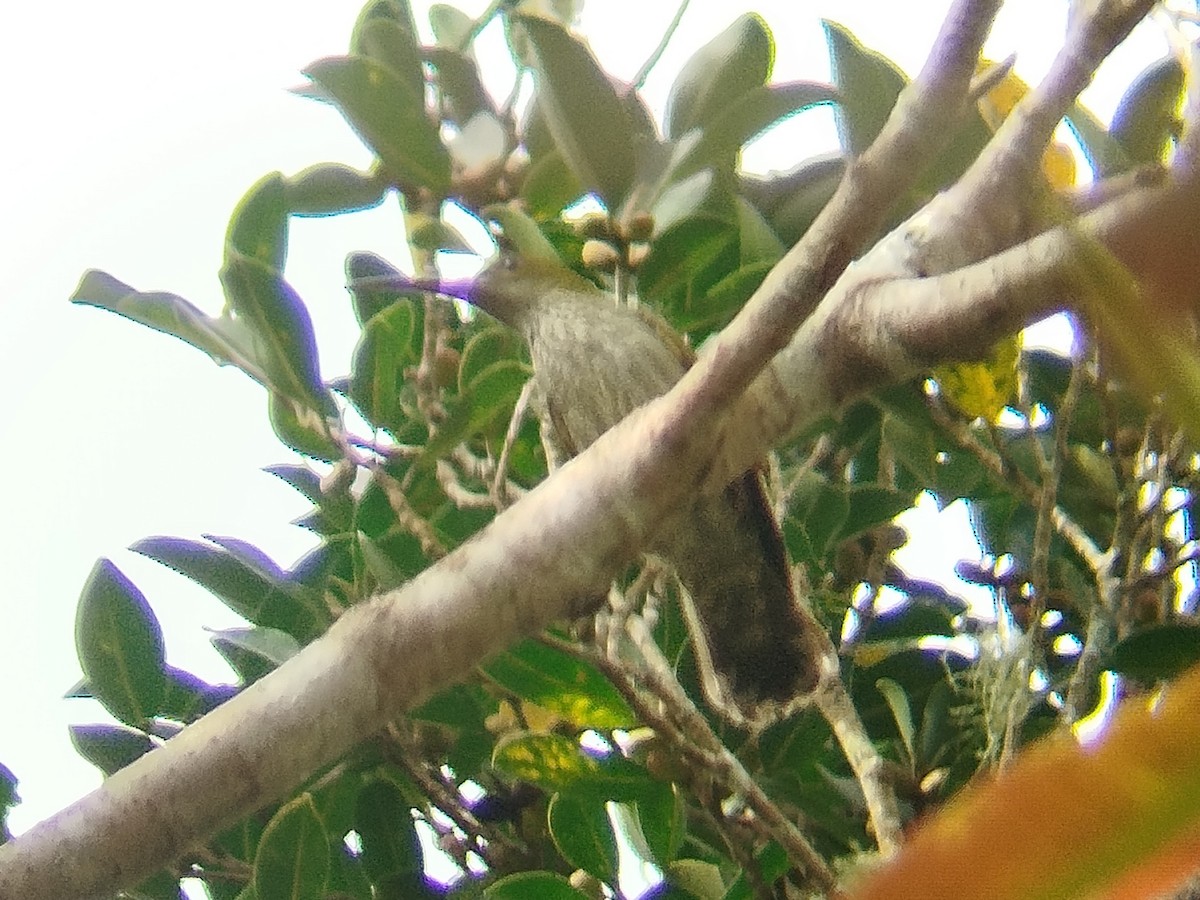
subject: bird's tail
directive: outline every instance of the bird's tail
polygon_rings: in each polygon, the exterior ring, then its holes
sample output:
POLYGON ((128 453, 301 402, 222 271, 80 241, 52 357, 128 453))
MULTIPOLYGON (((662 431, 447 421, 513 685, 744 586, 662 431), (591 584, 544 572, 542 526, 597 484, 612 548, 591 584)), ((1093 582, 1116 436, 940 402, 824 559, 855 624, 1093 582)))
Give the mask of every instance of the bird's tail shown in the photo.
POLYGON ((689 597, 685 599, 685 611, 699 665, 703 687, 711 705, 736 722, 752 726, 769 724, 805 700, 817 686, 825 641, 820 638, 819 625, 796 597, 782 537, 766 502, 761 476, 752 470, 718 494, 700 498, 685 525, 675 529, 661 551, 672 562, 689 597))

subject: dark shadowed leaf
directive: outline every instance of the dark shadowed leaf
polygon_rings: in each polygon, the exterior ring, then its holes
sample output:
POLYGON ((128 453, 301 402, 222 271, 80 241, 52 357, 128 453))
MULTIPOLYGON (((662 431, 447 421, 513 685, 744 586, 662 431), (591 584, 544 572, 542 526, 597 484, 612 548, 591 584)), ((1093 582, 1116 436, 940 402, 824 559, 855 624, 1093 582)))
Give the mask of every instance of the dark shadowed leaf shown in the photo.
POLYGON ((304 72, 329 93, 347 120, 379 158, 388 174, 404 183, 413 182, 440 197, 450 188, 450 157, 441 141, 436 127, 426 114, 423 96, 414 97, 408 85, 391 69, 367 57, 340 57, 320 60, 308 67, 304 72))
POLYGON ((746 14, 741 16, 722 33, 694 53, 676 78, 667 103, 665 130, 668 138, 678 138, 694 127, 707 128, 754 88, 763 86, 770 76, 774 51, 773 40, 765 23, 758 15, 746 14))
POLYGON ((119 720, 131 726, 140 726, 157 712, 165 692, 164 649, 161 627, 144 596, 110 560, 102 559, 97 561, 83 588, 76 616, 76 648, 82 670, 93 694, 119 720))
POLYGON ((290 635, 276 629, 257 627, 224 629, 213 633, 210 637, 211 643, 226 660, 238 675, 243 686, 250 684, 272 671, 300 650, 302 646, 290 635))
POLYGON ((649 787, 634 801, 638 824, 655 861, 662 865, 676 858, 688 833, 686 817, 687 805, 680 789, 670 782, 660 781, 649 787))
POLYGON ((514 874, 502 878, 485 889, 484 896, 488 900, 529 900, 533 898, 540 900, 589 900, 589 895, 573 888, 565 877, 559 874, 545 871, 535 871, 514 874))
MULTIPOLYGON (((422 296, 419 290, 384 289, 356 290, 354 286, 357 281, 370 278, 403 278, 403 273, 389 262, 376 254, 367 252, 356 252, 348 255, 345 266, 347 281, 357 320, 362 327, 377 313, 400 300, 414 302, 422 296)), ((413 308, 418 320, 421 315, 420 308, 413 308)))
POLYGON ((310 317, 304 303, 278 272, 259 261, 227 248, 225 264, 221 271, 221 279, 229 303, 236 316, 248 324, 253 332, 271 389, 322 414, 331 410, 331 402, 320 377, 315 338, 310 317))
POLYGON ((570 793, 558 793, 551 799, 547 814, 551 837, 565 860, 573 867, 584 870, 600 881, 615 885, 618 865, 617 842, 602 798, 580 796, 570 793))
POLYGON ((398 788, 390 782, 376 779, 370 781, 359 790, 354 809, 354 828, 362 841, 362 863, 371 881, 377 884, 391 880, 397 875, 419 873, 423 869, 421 848, 408 803, 398 788))
POLYGON ((233 610, 255 624, 280 629, 305 644, 316 637, 327 624, 319 598, 303 586, 275 578, 255 567, 250 566, 225 550, 208 544, 177 538, 154 537, 141 540, 130 548, 179 572, 204 587, 233 610))
MULTIPOLYGON (((760 877, 769 884, 784 875, 790 866, 787 854, 778 843, 772 842, 754 855, 759 868, 760 877)), ((755 900, 755 891, 743 873, 732 884, 721 900, 755 900)))
POLYGON ((444 115, 452 122, 464 123, 477 113, 484 111, 495 113, 491 98, 482 84, 476 64, 471 55, 445 46, 426 48, 426 58, 434 70, 436 84, 446 108, 444 115))
POLYGON ((70 725, 69 730, 72 743, 78 753, 107 776, 123 768, 154 748, 155 744, 148 735, 139 730, 122 726, 96 725, 70 725))
POLYGON ((1109 654, 1104 663, 1105 667, 1143 682, 1152 682, 1173 678, 1200 661, 1200 627, 1181 624, 1169 624, 1152 627, 1136 632, 1118 643, 1109 654))
POLYGON ((274 815, 263 833, 254 861, 253 883, 257 900, 319 900, 324 897, 331 866, 329 839, 311 796, 306 793, 286 804, 274 815))

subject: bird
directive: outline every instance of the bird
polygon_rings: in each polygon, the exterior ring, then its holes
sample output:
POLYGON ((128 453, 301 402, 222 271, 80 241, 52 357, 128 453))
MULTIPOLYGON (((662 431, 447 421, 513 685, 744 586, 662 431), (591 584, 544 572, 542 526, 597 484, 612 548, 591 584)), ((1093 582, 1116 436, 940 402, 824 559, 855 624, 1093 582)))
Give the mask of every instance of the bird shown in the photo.
MULTIPOLYGON (((720 491, 699 495, 685 515, 671 519, 646 549, 672 565, 686 593, 685 614, 706 700, 711 708, 738 726, 761 726, 777 720, 806 700, 818 686, 820 644, 813 632, 817 625, 798 598, 781 532, 768 503, 760 466, 743 473, 720 491)), ((666 321, 644 305, 628 306, 578 273, 554 261, 503 254, 472 279, 423 283, 398 275, 355 278, 353 273, 385 271, 378 260, 350 260, 351 289, 423 287, 464 300, 518 332, 527 345, 532 365, 537 408, 558 449, 571 458, 636 409, 665 393, 681 378, 695 357, 691 349, 666 321)))

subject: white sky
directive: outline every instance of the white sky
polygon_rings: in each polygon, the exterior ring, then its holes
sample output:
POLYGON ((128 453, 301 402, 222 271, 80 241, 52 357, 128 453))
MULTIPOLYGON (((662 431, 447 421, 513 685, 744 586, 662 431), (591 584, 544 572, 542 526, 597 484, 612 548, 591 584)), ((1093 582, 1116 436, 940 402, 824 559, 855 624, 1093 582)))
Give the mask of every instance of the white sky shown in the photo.
MULTIPOLYGON (((101 720, 97 707, 60 698, 79 677, 73 646, 74 608, 80 589, 97 556, 109 556, 144 591, 164 623, 169 660, 213 680, 228 673, 201 630, 236 625, 233 615, 197 587, 124 549, 142 536, 224 534, 250 540, 286 567, 312 545, 308 534, 287 523, 308 510, 300 496, 260 468, 292 459, 269 431, 261 389, 233 369, 219 369, 196 350, 107 313, 66 303, 84 269, 101 268, 140 289, 172 290, 214 314, 222 304, 217 274, 228 215, 247 187, 272 169, 290 173, 327 159, 365 167, 370 156, 332 109, 286 93, 310 60, 344 52, 359 0, 216 0, 194 5, 142 0, 12 3, 0 34, 0 81, 5 87, 0 165, 6 213, 0 225, 0 383, 7 391, 0 457, 5 473, 5 514, 0 521, 1 614, 10 634, 0 659, 0 760, 17 774, 24 803, 10 819, 18 832, 94 787, 100 778, 69 746, 66 724, 101 720)), ((775 31, 777 80, 829 77, 819 15, 832 17, 912 72, 919 67, 947 3, 774 1, 753 4, 775 31)), ((397 259, 402 253, 398 214, 391 208, 335 219, 294 221, 288 276, 308 303, 321 341, 323 373, 344 374, 356 335, 343 286, 342 261, 349 250, 372 249, 397 259)), ((675 8, 673 2, 592 1, 581 24, 600 60, 618 76, 630 77, 650 53, 675 8)), ((987 48, 993 59, 1017 50, 1021 75, 1036 80, 1061 36, 1064 0, 1010 2, 987 48)), ((645 93, 659 113, 671 79, 690 52, 731 23, 743 4, 695 0, 645 93)), ((1106 118, 1122 86, 1163 47, 1153 28, 1111 62, 1086 98, 1106 118)), ((757 169, 786 168, 798 161, 796 130, 746 155, 757 169)), ((944 573, 959 554, 973 554, 969 541, 929 564, 944 573)), ((952 525, 928 543, 963 530, 952 525)), ((499 39, 492 28, 479 52, 499 39)), ((487 4, 463 1, 469 13, 487 4)), ((414 3, 420 21, 429 3, 414 3)))

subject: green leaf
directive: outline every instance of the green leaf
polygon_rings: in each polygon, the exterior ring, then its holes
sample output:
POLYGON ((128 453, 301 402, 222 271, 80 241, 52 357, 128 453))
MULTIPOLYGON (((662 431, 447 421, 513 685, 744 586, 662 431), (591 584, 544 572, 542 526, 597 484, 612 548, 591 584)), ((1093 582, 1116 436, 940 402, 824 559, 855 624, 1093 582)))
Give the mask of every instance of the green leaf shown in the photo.
MULTIPOLYGON (((839 154, 810 160, 789 174, 761 180, 757 192, 761 197, 750 198, 764 213, 783 242, 790 246, 800 239, 833 195, 843 176, 845 161, 839 154)), ((744 183, 743 192, 748 186, 744 183)))
MULTIPOLYGON (((418 289, 406 290, 363 290, 355 288, 355 284, 365 279, 380 278, 405 278, 401 271, 378 255, 366 252, 355 252, 347 256, 345 270, 356 317, 361 327, 365 326, 373 316, 397 302, 417 303, 423 295, 418 289)), ((420 307, 414 307, 414 313, 419 320, 421 316, 420 307)), ((420 343, 414 345, 414 352, 420 353, 420 343)))
POLYGON ((421 51, 411 19, 411 10, 405 10, 399 15, 376 15, 360 17, 351 36, 351 55, 357 57, 364 57, 382 65, 395 74, 404 91, 405 102, 423 103, 425 83, 421 51))
POLYGON ((406 381, 406 370, 419 360, 414 343, 420 339, 418 314, 412 302, 401 300, 378 312, 368 321, 355 351, 350 391, 350 398, 363 416, 374 426, 385 428, 395 433, 406 419, 400 397, 406 381))
POLYGON ((931 690, 924 707, 917 745, 918 753, 915 761, 918 773, 927 772, 936 766, 944 763, 948 754, 949 745, 956 737, 956 728, 950 717, 950 705, 952 690, 948 682, 940 680, 931 690))
POLYGON ((272 390, 268 398, 268 418, 275 434, 283 444, 299 453, 322 461, 331 462, 341 457, 342 450, 330 435, 328 424, 325 418, 312 409, 272 390))
POLYGON ((257 356, 263 360, 269 385, 273 390, 318 412, 331 412, 332 403, 320 377, 315 338, 311 321, 304 303, 277 271, 257 260, 227 248, 225 264, 220 274, 229 304, 235 315, 250 326, 257 344, 257 356))
POLYGON ((500 771, 517 780, 529 782, 549 792, 568 790, 613 800, 634 800, 654 781, 645 770, 615 753, 601 758, 588 753, 573 739, 557 734, 512 733, 498 742, 493 753, 492 764, 500 771))
POLYGON ((303 496, 315 504, 319 504, 326 497, 322 492, 320 475, 307 465, 280 464, 264 467, 264 471, 277 477, 295 489, 303 496))
POLYGON ((617 842, 605 808, 606 801, 599 798, 560 793, 552 797, 547 811, 550 834, 563 859, 575 868, 583 870, 602 882, 616 884, 618 864, 617 842))
POLYGON ((797 558, 820 565, 844 532, 849 513, 849 500, 847 490, 840 485, 833 484, 820 472, 808 471, 796 484, 790 509, 783 528, 788 547, 797 558))
POLYGON ((670 782, 658 781, 644 791, 633 803, 638 823, 647 846, 656 861, 661 865, 675 859, 687 836, 687 805, 679 789, 670 782))
MULTIPOLYGON (((760 877, 766 884, 771 884, 788 872, 791 864, 786 853, 778 843, 773 841, 754 855, 758 864, 760 877)), ((754 890, 744 874, 740 874, 725 894, 723 900, 752 900, 755 896, 754 890)))
POLYGON ((889 678, 881 678, 876 680, 876 687, 883 696, 891 712, 911 763, 915 763, 916 759, 915 740, 915 725, 908 697, 902 686, 889 678))
POLYGON ((842 148, 851 156, 859 155, 872 143, 882 128, 907 80, 902 71, 884 56, 866 48, 844 27, 827 20, 823 22, 830 51, 833 78, 841 98, 837 119, 842 148))
POLYGON ((280 808, 265 829, 254 860, 253 885, 259 900, 322 900, 331 869, 330 846, 323 824, 310 795, 305 793, 280 808))
POLYGON ((242 684, 249 685, 275 669, 302 649, 294 637, 277 629, 258 627, 245 628, 230 628, 217 631, 210 635, 210 641, 239 676, 242 684))
POLYGON ((848 488, 849 512, 839 537, 843 539, 857 535, 890 521, 913 505, 915 498, 911 492, 897 491, 873 485, 857 485, 848 488))
POLYGON ((728 106, 718 111, 701 129, 699 140, 690 146, 676 166, 676 177, 689 174, 705 167, 727 164, 741 147, 785 118, 816 105, 830 103, 837 99, 837 92, 832 86, 813 82, 789 82, 754 87, 728 106))
POLYGON ((485 327, 471 336, 464 344, 458 374, 459 392, 468 392, 472 383, 490 366, 499 360, 506 359, 521 361, 521 344, 519 339, 511 329, 501 326, 485 327))
POLYGON ((738 312, 759 286, 774 264, 769 262, 760 262, 743 266, 728 274, 706 291, 697 294, 690 292, 683 296, 683 302, 671 305, 668 313, 673 324, 682 331, 691 333, 723 326, 738 312))
POLYGON ((677 292, 683 290, 737 240, 737 229, 731 223, 717 216, 702 214, 685 220, 664 233, 654 241, 649 254, 639 271, 639 291, 645 299, 660 303, 677 292))
POLYGON ((772 265, 782 259, 787 249, 769 224, 752 204, 741 197, 735 197, 735 208, 739 241, 740 262, 742 266, 765 263, 772 265))
POLYGON ((320 163, 309 167, 285 180, 285 198, 288 211, 295 216, 320 217, 360 211, 377 206, 383 201, 388 187, 385 180, 374 173, 367 173, 339 163, 320 163))
POLYGON ((261 566, 250 565, 225 549, 198 542, 178 538, 150 537, 135 543, 130 549, 171 568, 205 588, 234 611, 255 624, 284 631, 303 643, 309 642, 323 631, 328 622, 319 598, 303 586, 289 582, 286 578, 261 566))
POLYGON ((586 189, 596 193, 609 210, 616 211, 632 185, 636 168, 633 135, 634 123, 625 104, 587 47, 554 22, 530 16, 516 16, 512 18, 528 35, 534 48, 534 71, 538 102, 558 148, 572 171, 586 189))
POLYGON ((556 873, 544 871, 534 871, 514 874, 502 878, 486 888, 483 895, 488 900, 567 900, 589 900, 589 896, 571 886, 567 879, 556 873))
MULTIPOLYGON (((370 45, 363 33, 375 22, 382 21, 400 29, 409 36, 415 45, 417 31, 414 17, 409 0, 368 0, 359 14, 353 29, 350 42, 350 52, 354 55, 373 56, 370 45)), ((413 90, 419 93, 421 89, 419 64, 409 71, 413 90)), ((405 71, 403 67, 393 63, 388 56, 378 56, 378 61, 391 65, 399 71, 405 71)))
POLYGON ((526 640, 510 650, 496 657, 482 667, 485 674, 514 695, 549 710, 580 729, 593 728, 602 731, 630 726, 636 723, 636 717, 616 688, 595 668, 565 653, 534 640, 526 640))
POLYGON ((1114 115, 1110 131, 1134 164, 1161 163, 1173 137, 1179 133, 1180 125, 1178 108, 1184 85, 1184 72, 1177 59, 1172 56, 1156 62, 1138 76, 1122 98, 1114 115))
POLYGON ((422 872, 423 868, 421 847, 410 810, 410 804, 395 785, 382 779, 373 779, 363 786, 357 796, 354 813, 354 829, 358 834, 362 844, 362 863, 371 881, 376 884, 384 883, 400 875, 422 872))
POLYGON ((187 724, 199 718, 235 695, 239 691, 236 687, 229 685, 211 685, 188 672, 167 664, 165 671, 167 682, 163 700, 159 705, 158 716, 176 720, 187 724))
POLYGON ((139 730, 123 726, 97 725, 70 725, 68 730, 72 744, 80 756, 97 767, 106 776, 112 775, 153 749, 155 744, 147 734, 139 730))
POLYGON ((444 116, 447 120, 460 124, 468 121, 479 112, 497 113, 490 96, 481 81, 476 63, 470 54, 443 46, 426 48, 426 58, 434 70, 437 87, 446 108, 444 116))
POLYGON ((465 240, 459 231, 441 219, 410 212, 407 219, 408 241, 411 248, 428 252, 473 253, 473 249, 465 240))
POLYGON ((265 176, 248 190, 239 202, 230 218, 226 236, 226 264, 231 250, 242 257, 258 261, 271 270, 282 272, 285 268, 288 243, 288 213, 285 182, 281 174, 277 172, 265 176))
POLYGON ((259 383, 266 385, 268 381, 265 362, 246 323, 227 316, 211 317, 180 296, 163 292, 140 292, 106 273, 96 270, 87 270, 70 298, 71 302, 105 309, 184 341, 209 355, 218 365, 234 365, 259 383))
POLYGON ((695 127, 706 128, 751 90, 764 85, 770 76, 774 51, 772 38, 766 24, 757 14, 746 14, 741 16, 723 32, 692 55, 675 80, 667 102, 665 129, 668 138, 677 138, 695 127))
POLYGON ((872 618, 859 639, 864 643, 879 643, 917 639, 931 635, 950 636, 955 633, 952 623, 953 617, 960 611, 950 609, 946 605, 915 599, 872 618))
POLYGON ((726 889, 718 866, 710 862, 697 859, 680 859, 672 861, 667 870, 671 885, 687 892, 685 895, 706 900, 726 897, 726 889))
POLYGON ((712 206, 721 204, 720 189, 712 169, 707 169, 666 186, 661 192, 655 191, 657 198, 651 211, 654 221, 654 235, 659 238, 688 219, 700 214, 708 206, 710 214, 712 206))
POLYGON ((99 559, 83 587, 76 616, 76 647, 81 667, 93 694, 120 721, 136 727, 155 715, 166 690, 164 646, 161 627, 144 596, 110 560, 99 559))
POLYGON ((429 21, 438 44, 458 49, 466 49, 476 22, 465 13, 449 4, 435 3, 429 9, 429 21))
POLYGON ((479 433, 502 418, 506 421, 521 391, 531 375, 529 367, 520 360, 498 360, 479 372, 472 380, 467 389, 470 399, 470 412, 468 433, 479 433))
POLYGON ((567 206, 583 194, 583 187, 568 165, 563 155, 554 149, 532 162, 521 185, 520 196, 532 215, 540 217, 555 217, 567 206))
POLYGON ((413 96, 410 87, 391 69, 367 57, 340 57, 320 60, 308 67, 304 73, 327 91, 347 120, 379 158, 388 174, 405 184, 411 182, 441 197, 450 189, 450 157, 440 139, 436 126, 427 116, 422 96, 413 96))
POLYGON ((1104 663, 1105 668, 1147 683, 1174 678, 1200 660, 1200 627, 1192 625, 1167 624, 1151 627, 1131 634, 1113 647, 1104 663))

